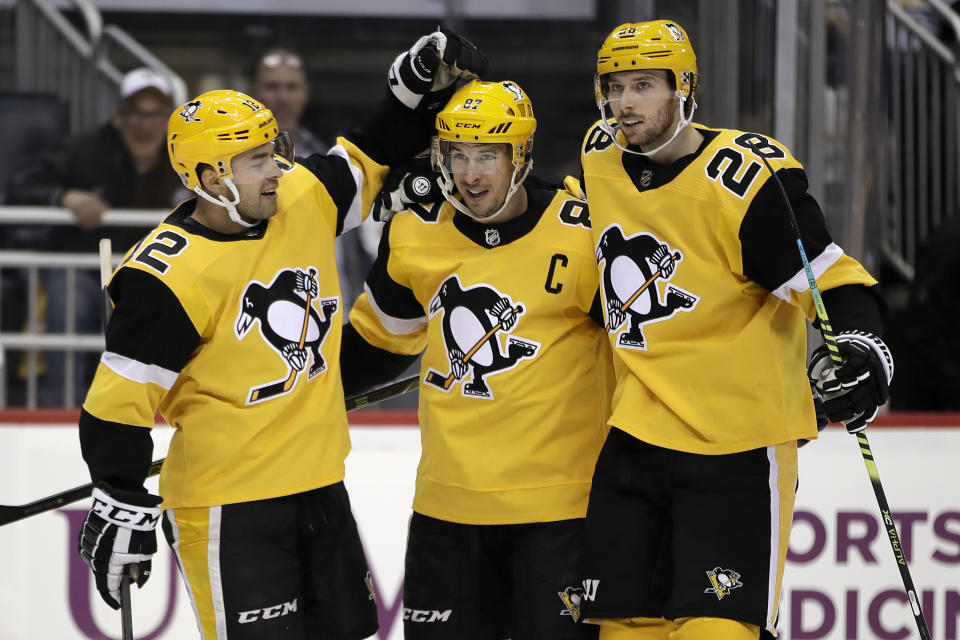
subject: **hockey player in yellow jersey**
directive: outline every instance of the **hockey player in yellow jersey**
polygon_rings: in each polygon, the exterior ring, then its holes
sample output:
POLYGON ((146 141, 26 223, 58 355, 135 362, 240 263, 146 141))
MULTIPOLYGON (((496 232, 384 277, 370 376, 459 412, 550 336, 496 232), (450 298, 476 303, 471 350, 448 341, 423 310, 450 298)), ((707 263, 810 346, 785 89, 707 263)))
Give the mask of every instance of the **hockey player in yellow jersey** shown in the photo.
MULTIPOLYGON (((438 116, 433 155, 443 199, 395 214, 385 228, 377 259, 345 330, 342 363, 345 388, 351 393, 396 375, 422 352, 419 418, 423 444, 405 561, 404 632, 408 640, 427 639, 596 638, 598 626, 583 622, 578 606, 583 596, 579 563, 590 478, 606 429, 612 373, 599 307, 597 274, 588 213, 575 180, 561 188, 530 176, 535 120, 530 100, 516 83, 473 81, 459 90, 438 116)), ((432 179, 391 179, 383 197, 395 204, 414 197, 405 191, 428 193, 432 179)))
POLYGON ((830 238, 821 209, 808 191, 804 168, 782 144, 764 135, 693 125, 698 76, 695 53, 685 31, 676 22, 658 21, 617 26, 598 51, 596 95, 601 117, 584 138, 581 161, 601 279, 604 308, 617 376, 609 433, 597 463, 588 509, 584 615, 602 619, 601 639, 738 640, 774 634, 797 479, 797 441, 818 435, 810 381, 824 394, 825 415, 855 431, 863 428, 887 397, 893 362, 881 339, 882 307, 874 279, 830 238), (830 315, 845 364, 834 370, 823 347, 814 352, 807 376, 806 321, 817 317, 779 178, 798 219, 799 232, 830 315), (764 167, 763 158, 770 162, 777 179, 764 167))
POLYGON ((486 57, 467 41, 446 30, 425 36, 391 65, 387 97, 360 130, 338 141, 328 154, 295 159, 289 139, 268 108, 245 94, 227 90, 207 92, 178 107, 169 118, 168 149, 173 168, 196 197, 184 202, 127 254, 110 281, 109 293, 115 307, 107 328, 106 347, 80 417, 80 445, 96 487, 79 542, 81 556, 92 568, 101 597, 113 608, 120 606, 120 574, 133 568, 140 586, 149 577, 151 556, 156 550, 155 526, 162 516, 164 533, 177 559, 203 638, 302 640, 310 638, 365 638, 377 631, 377 614, 371 581, 343 480, 344 459, 350 447, 339 366, 342 310, 333 251, 335 237, 363 220, 390 167, 429 145, 434 115, 454 90, 453 81, 485 72, 486 57), (152 457, 150 430, 158 411, 175 430, 161 474, 158 497, 147 493, 143 485, 152 457))

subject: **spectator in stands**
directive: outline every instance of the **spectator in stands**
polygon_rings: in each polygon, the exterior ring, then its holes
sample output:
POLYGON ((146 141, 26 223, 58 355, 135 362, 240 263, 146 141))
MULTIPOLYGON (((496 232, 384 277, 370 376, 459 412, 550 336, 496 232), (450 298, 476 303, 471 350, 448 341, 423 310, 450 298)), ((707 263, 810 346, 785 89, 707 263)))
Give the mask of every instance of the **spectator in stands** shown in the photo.
MULTIPOLYGON (((296 155, 301 157, 327 152, 327 146, 302 124, 302 117, 309 98, 309 83, 301 56, 289 49, 275 48, 267 51, 258 58, 253 70, 251 86, 251 95, 259 100, 273 112, 278 121, 281 130, 287 131, 293 139, 296 155)), ((337 238, 335 248, 344 307, 349 309, 362 291, 365 275, 373 263, 379 238, 379 224, 370 219, 358 228, 337 238), (372 246, 372 252, 367 250, 367 246, 372 246)))
MULTIPOLYGON (((53 226, 46 230, 43 250, 96 253, 100 237, 111 237, 114 253, 122 253, 132 246, 156 220, 146 219, 142 228, 103 227, 103 213, 110 208, 169 209, 189 195, 169 165, 165 147, 166 124, 172 108, 170 83, 165 77, 148 68, 140 68, 127 73, 122 80, 119 99, 108 122, 68 139, 45 153, 37 163, 26 167, 11 179, 7 201, 12 204, 62 206, 75 215, 76 225, 53 226)), ((80 405, 96 365, 95 353, 78 352, 75 361, 74 391, 71 398, 64 395, 65 357, 62 351, 44 353, 44 371, 38 390, 38 403, 42 406, 80 405)), ((98 273, 92 270, 77 270, 76 275, 74 333, 96 333, 100 325, 100 290, 98 273)), ((66 290, 66 270, 62 269, 45 269, 41 274, 46 295, 45 332, 52 334, 63 334, 67 328, 66 290)))
POLYGON ((262 102, 274 113, 281 130, 287 131, 293 139, 297 155, 306 156, 327 151, 327 146, 300 122, 309 99, 309 85, 301 57, 290 50, 278 48, 268 51, 258 58, 255 68, 251 91, 251 95, 262 102))

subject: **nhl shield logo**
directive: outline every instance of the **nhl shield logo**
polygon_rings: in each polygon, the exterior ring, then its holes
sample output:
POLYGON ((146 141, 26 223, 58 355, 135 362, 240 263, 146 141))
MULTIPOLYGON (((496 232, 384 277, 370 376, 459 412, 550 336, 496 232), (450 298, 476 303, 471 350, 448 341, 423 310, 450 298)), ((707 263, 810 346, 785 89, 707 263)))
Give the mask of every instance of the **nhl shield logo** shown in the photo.
POLYGON ((644 188, 648 188, 651 184, 653 172, 648 169, 644 169, 641 174, 639 179, 640 185, 644 188))
POLYGON ((498 245, 501 241, 500 235, 498 229, 485 229, 485 241, 487 245, 492 247, 498 245))

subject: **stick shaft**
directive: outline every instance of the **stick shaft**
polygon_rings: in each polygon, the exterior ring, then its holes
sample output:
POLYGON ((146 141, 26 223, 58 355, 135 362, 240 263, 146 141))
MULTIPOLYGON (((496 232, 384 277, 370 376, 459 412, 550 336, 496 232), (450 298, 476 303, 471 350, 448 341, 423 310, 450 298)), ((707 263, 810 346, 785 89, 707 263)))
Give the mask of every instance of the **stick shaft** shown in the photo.
MULTIPOLYGON (((931 638, 902 548, 895 524, 891 516, 880 478, 864 428, 857 432, 861 453, 868 472, 888 538, 892 548, 903 584, 922 640, 927 640, 931 638)), ((754 153, 763 161, 775 182, 785 203, 788 216, 795 238, 816 309, 820 330, 835 366, 839 366, 843 363, 819 288, 812 268, 807 258, 795 213, 783 185, 764 155, 754 148, 754 153)))

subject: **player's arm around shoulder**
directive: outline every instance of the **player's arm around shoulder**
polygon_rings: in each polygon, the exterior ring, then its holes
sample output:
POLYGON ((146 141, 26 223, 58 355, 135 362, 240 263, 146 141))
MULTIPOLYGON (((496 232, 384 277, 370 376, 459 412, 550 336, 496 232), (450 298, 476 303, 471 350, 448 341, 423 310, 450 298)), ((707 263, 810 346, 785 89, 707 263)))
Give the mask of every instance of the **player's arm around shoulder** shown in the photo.
POLYGON ((415 361, 426 345, 427 314, 409 286, 409 280, 402 263, 392 245, 397 235, 396 225, 404 226, 404 216, 394 216, 384 227, 377 257, 368 275, 363 292, 358 298, 349 316, 349 323, 344 326, 340 356, 341 372, 345 392, 349 395, 366 391, 396 378, 415 361))

